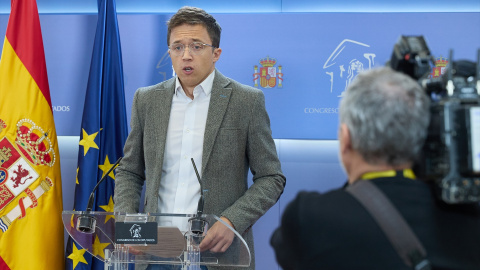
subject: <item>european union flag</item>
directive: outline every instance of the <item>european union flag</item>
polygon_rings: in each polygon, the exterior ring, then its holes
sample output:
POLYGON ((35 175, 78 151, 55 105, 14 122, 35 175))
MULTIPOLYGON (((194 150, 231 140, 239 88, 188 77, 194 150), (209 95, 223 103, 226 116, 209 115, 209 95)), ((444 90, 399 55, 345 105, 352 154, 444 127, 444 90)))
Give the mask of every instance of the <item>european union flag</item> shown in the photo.
MULTIPOLYGON (((100 0, 97 26, 87 88, 80 135, 77 174, 77 182, 75 194, 74 210, 85 211, 90 194, 97 183, 108 171, 119 157, 123 157, 123 148, 128 132, 125 104, 124 86, 121 48, 115 4, 115 0, 100 0)), ((81 246, 69 239, 66 255, 66 269, 104 269, 103 262, 94 257, 81 246)), ((114 207, 113 196, 115 181, 115 175, 113 170, 96 190, 93 211, 113 212, 114 207)), ((95 256, 104 258, 103 248, 107 247, 107 243, 95 243, 101 248, 95 248, 95 256)), ((114 217, 107 216, 105 222, 115 223, 114 217)))

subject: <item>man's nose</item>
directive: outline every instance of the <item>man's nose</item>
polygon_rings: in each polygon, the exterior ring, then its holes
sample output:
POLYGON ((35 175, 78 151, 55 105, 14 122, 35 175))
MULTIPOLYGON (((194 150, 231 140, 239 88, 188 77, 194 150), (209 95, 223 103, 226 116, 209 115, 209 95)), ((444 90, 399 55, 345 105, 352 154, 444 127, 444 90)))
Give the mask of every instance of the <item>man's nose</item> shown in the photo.
POLYGON ((192 55, 190 51, 190 49, 187 45, 187 48, 186 46, 183 52, 182 58, 185 59, 185 58, 188 59, 192 58, 192 55))

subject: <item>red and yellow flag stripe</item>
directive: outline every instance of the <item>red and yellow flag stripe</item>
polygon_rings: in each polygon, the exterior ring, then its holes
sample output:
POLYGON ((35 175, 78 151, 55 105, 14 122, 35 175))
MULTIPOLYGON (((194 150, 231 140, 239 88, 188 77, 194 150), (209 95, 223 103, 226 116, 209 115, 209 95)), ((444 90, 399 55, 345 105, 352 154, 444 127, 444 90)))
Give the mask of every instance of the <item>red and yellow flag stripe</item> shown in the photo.
MULTIPOLYGON (((11 0, 11 11, 0 61, 0 142, 7 139, 12 145, 10 153, 15 152, 20 154, 25 163, 39 177, 5 205, 0 211, 0 269, 64 269, 64 232, 61 215, 63 209, 62 202, 62 192, 60 172, 60 161, 50 95, 43 43, 37 6, 35 0, 11 0), (29 160, 21 150, 16 142, 19 138, 20 123, 28 123, 27 128, 43 131, 45 138, 40 138, 37 142, 43 141, 46 146, 52 149, 51 156, 53 162, 48 164, 42 161, 43 156, 33 150, 41 150, 32 143, 31 153, 37 163, 29 160), (23 207, 23 201, 29 197, 33 203, 30 207, 23 207), (22 218, 14 214, 20 210, 22 218)), ((11 181, 9 174, 9 179, 0 183, 0 199, 3 192, 8 188, 6 182, 11 181)))

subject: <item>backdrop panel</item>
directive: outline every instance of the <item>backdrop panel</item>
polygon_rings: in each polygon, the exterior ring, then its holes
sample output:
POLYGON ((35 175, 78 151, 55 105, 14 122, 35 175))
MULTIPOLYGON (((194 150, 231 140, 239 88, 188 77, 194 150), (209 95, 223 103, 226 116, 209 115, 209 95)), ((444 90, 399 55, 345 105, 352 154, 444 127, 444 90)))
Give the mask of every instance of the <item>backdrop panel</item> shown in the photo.
MULTIPOLYGON (((447 58, 449 49, 454 49, 454 60, 465 59, 476 60, 476 51, 480 46, 480 13, 279 13, 275 14, 215 14, 223 29, 221 44, 223 52, 217 66, 226 75, 246 84, 257 87, 265 92, 267 109, 270 114, 274 138, 291 139, 336 139, 338 115, 338 103, 344 89, 360 70, 382 66, 389 60, 394 45, 400 35, 424 35, 434 56, 447 58)), ((93 44, 97 15, 40 15, 53 105, 58 134, 62 136, 78 136, 93 44)), ((166 32, 166 22, 171 15, 165 14, 123 14, 118 16, 123 55, 127 112, 129 120, 133 94, 138 87, 154 84, 172 77, 171 59, 167 55, 166 32)), ((8 15, 0 15, 0 35, 3 39, 8 15)))
MULTIPOLYGON (((400 1, 366 0, 361 1, 353 0, 324 1, 312 0, 247 0, 237 1, 211 0, 139 0, 135 1, 129 0, 116 0, 117 13, 163 13, 174 12, 184 5, 201 7, 211 13, 225 12, 230 13, 291 12, 476 12, 480 11, 480 2, 477 0, 457 0, 453 2, 450 0, 410 0, 400 1)), ((37 0, 38 9, 40 14, 53 13, 72 13, 74 14, 83 13, 97 14, 97 0, 37 0)), ((9 13, 10 9, 10 1, 0 1, 0 13, 9 13)))

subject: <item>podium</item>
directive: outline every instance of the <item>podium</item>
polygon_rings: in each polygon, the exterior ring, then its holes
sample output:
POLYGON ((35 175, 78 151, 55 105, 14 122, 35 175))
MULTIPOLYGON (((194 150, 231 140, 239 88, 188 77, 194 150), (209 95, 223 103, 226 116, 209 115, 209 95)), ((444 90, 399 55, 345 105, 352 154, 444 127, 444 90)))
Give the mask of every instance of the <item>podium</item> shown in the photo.
POLYGON ((106 270, 122 270, 133 264, 158 264, 177 265, 183 270, 199 270, 201 265, 212 266, 247 267, 250 265, 251 258, 250 251, 245 241, 239 233, 215 215, 206 215, 198 216, 191 214, 170 214, 148 213, 135 214, 102 212, 63 211, 62 216, 65 229, 77 244, 87 251, 93 256, 104 262, 106 270), (209 251, 200 252, 198 247, 200 243, 208 233, 208 229, 216 222, 220 222, 232 230, 235 236, 231 245, 225 253, 216 253, 209 251), (179 224, 187 220, 189 225, 187 230, 171 224, 179 224))

